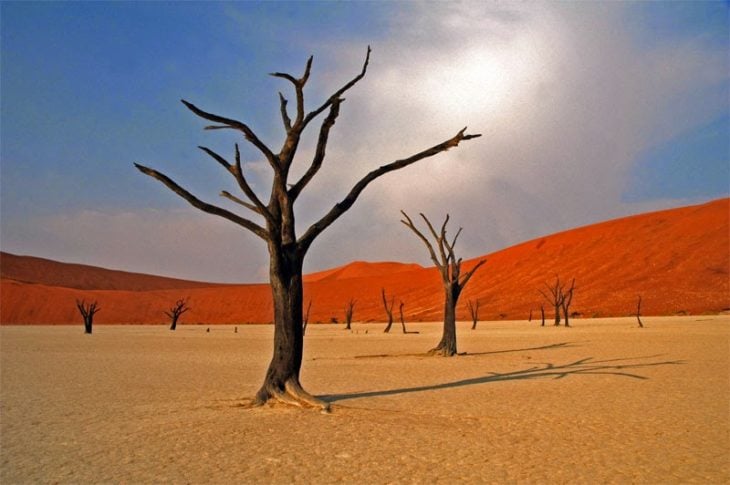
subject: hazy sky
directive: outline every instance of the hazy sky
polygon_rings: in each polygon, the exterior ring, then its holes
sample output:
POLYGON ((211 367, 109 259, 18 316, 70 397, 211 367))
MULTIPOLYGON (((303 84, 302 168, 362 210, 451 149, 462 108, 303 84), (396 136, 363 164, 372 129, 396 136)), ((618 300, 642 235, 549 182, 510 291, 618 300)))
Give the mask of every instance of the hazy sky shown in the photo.
MULTIPOLYGON (((435 222, 450 212, 454 226, 465 227, 458 250, 467 259, 542 235, 619 216, 729 196, 730 190, 729 15, 727 2, 590 3, 586 2, 477 2, 168 3, 164 2, 1 2, 0 7, 1 62, 0 187, 0 246, 3 251, 184 278, 232 282, 265 281, 268 261, 265 247, 258 238, 223 219, 198 212, 154 180, 134 170, 133 161, 160 169, 203 199, 230 207, 216 194, 235 185, 219 166, 195 147, 203 144, 231 157, 236 134, 203 130, 204 123, 178 102, 182 97, 209 111, 245 121, 277 152, 284 137, 279 114, 278 90, 292 99, 289 84, 266 74, 278 70, 300 75, 309 54, 315 57, 306 97, 311 109, 360 71, 368 43, 373 49, 368 75, 348 93, 333 131, 324 167, 300 200, 297 216, 300 233, 334 204, 369 170, 448 139, 463 127, 483 136, 441 155, 382 178, 367 188, 355 206, 315 241, 304 269, 311 272, 357 260, 395 260, 428 264, 425 248, 399 221, 399 210, 428 213, 435 222)), ((246 171, 262 198, 268 198, 268 170, 257 151, 247 148, 242 151, 246 171)), ((307 168, 312 152, 311 138, 301 149, 296 174, 307 168)))

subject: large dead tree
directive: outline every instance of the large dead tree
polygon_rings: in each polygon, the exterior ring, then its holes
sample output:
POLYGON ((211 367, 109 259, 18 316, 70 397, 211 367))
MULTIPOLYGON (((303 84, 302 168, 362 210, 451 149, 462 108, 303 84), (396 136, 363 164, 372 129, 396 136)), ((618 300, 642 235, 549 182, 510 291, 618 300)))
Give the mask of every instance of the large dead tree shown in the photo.
POLYGON ((461 271, 462 259, 455 256, 454 248, 462 229, 460 228, 451 242, 447 239, 446 228, 449 218, 448 213, 438 234, 426 216, 422 213, 420 214, 434 240, 436 246, 416 227, 411 219, 405 212, 401 211, 405 218, 400 221, 416 234, 427 247, 432 261, 439 270, 445 293, 443 332, 441 340, 437 346, 428 352, 432 354, 447 356, 452 356, 457 353, 456 332, 456 307, 460 294, 477 269, 487 261, 481 260, 462 276, 461 271))
POLYGON ((80 300, 76 299, 76 305, 84 320, 84 324, 85 334, 92 334, 93 322, 94 315, 100 310, 96 301, 90 304, 86 304, 85 300, 80 300))
POLYGON ((350 330, 353 316, 354 308, 355 305, 357 300, 351 298, 345 308, 345 312, 346 330, 350 330))
POLYGON ((171 320, 170 330, 175 330, 180 316, 184 313, 190 310, 190 308, 187 303, 187 299, 179 299, 169 310, 164 312, 171 320))
POLYGON ((466 134, 466 127, 452 137, 418 153, 385 164, 371 171, 358 181, 345 196, 302 233, 298 233, 295 226, 295 203, 303 191, 322 167, 331 130, 337 119, 344 99, 343 95, 365 76, 372 50, 368 47, 365 60, 359 73, 310 111, 305 105, 305 86, 309 80, 313 58, 309 57, 301 77, 281 72, 271 73, 274 77, 285 80, 293 87, 296 101, 292 117, 285 96, 279 92, 280 114, 286 136, 278 152, 267 146, 247 123, 208 112, 183 99, 183 104, 196 115, 212 123, 206 130, 230 129, 241 133, 244 139, 254 147, 268 164, 273 174, 268 201, 260 197, 246 178, 237 143, 233 163, 208 147, 199 148, 229 173, 243 194, 243 199, 224 190, 220 195, 250 211, 256 221, 223 207, 203 201, 163 173, 139 164, 134 164, 141 172, 157 180, 199 210, 224 218, 253 233, 267 245, 269 256, 269 273, 272 292, 275 324, 273 354, 262 385, 253 402, 259 406, 272 399, 296 405, 309 405, 329 410, 328 403, 311 395, 303 389, 299 381, 303 351, 303 296, 302 269, 305 256, 316 238, 350 208, 368 185, 381 176, 458 146, 460 142, 478 137, 478 134, 466 134), (313 156, 302 176, 296 179, 290 179, 292 165, 304 131, 320 114, 324 114, 319 129, 313 156))
POLYGON ((395 296, 393 296, 390 302, 388 302, 384 288, 381 288, 381 294, 382 300, 387 316, 388 321, 383 333, 389 333, 393 323, 393 309, 395 301, 395 296))

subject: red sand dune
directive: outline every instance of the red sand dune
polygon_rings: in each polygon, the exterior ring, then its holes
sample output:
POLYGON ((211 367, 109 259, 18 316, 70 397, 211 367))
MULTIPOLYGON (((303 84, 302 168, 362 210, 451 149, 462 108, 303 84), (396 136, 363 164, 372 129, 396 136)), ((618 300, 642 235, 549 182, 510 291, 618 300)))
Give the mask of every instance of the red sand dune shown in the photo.
MULTIPOLYGON (((572 310, 584 317, 629 315, 634 312, 638 295, 642 295, 642 314, 651 315, 715 313, 730 310, 730 198, 705 204, 639 215, 591 225, 529 241, 486 256, 487 263, 479 269, 462 296, 458 318, 467 319, 466 301, 477 299, 481 302, 480 319, 527 319, 531 309, 538 318, 542 298, 538 290, 559 274, 563 280, 577 278, 572 310)), ((189 297, 192 310, 183 316, 182 323, 227 323, 270 322, 272 318, 271 296, 267 285, 219 285, 113 271, 2 253, 0 258, 0 324, 80 324, 81 319, 74 305, 74 299, 98 300, 101 310, 95 319, 99 323, 166 323, 163 311, 179 298, 189 297)), ((414 264, 357 262, 305 276, 305 301, 313 300, 310 322, 342 320, 346 302, 356 298, 354 321, 383 321, 385 317, 380 298, 381 287, 403 303, 406 320, 440 320, 444 300, 437 271, 414 264)), ((468 268, 481 258, 464 262, 468 268)))

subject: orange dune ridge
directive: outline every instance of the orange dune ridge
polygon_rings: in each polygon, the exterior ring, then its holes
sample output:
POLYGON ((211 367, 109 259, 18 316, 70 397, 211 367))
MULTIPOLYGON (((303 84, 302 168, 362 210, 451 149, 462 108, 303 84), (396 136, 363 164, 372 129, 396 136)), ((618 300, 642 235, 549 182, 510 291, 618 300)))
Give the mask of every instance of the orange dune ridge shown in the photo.
MULTIPOLYGON (((716 313, 730 310, 730 198, 704 204, 638 215, 587 226, 532 240, 464 263, 466 269, 485 257, 488 262, 475 273, 461 298, 457 317, 467 320, 467 299, 480 301, 480 320, 526 320, 531 312, 538 320, 542 303, 549 318, 553 311, 538 292, 558 274, 565 283, 575 277, 576 289, 571 311, 582 317, 633 315, 639 294, 642 298, 642 315, 660 315, 716 313)), ((234 324, 271 322, 273 312, 269 288, 266 284, 230 285, 194 282, 117 271, 0 253, 0 324, 80 324, 81 318, 74 304, 75 299, 97 300, 101 309, 95 319, 95 323, 164 324, 168 318, 162 313, 178 299, 188 297, 191 310, 182 317, 182 323, 234 324)), ((312 300, 310 322, 342 321, 348 300, 356 299, 354 321, 385 321, 380 292, 383 287, 389 298, 396 296, 395 314, 402 300, 406 321, 432 321, 441 319, 443 302, 442 289, 437 271, 414 264, 353 262, 345 266, 305 275, 305 305, 312 300)))

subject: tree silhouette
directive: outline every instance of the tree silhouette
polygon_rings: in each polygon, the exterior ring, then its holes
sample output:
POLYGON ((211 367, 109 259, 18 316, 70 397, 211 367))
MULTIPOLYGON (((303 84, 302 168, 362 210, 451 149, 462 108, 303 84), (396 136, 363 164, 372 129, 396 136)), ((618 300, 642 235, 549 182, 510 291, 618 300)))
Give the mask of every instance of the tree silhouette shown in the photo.
POLYGON ((183 313, 187 312, 190 308, 187 304, 187 298, 185 299, 181 299, 176 301, 175 305, 170 308, 169 311, 164 312, 171 320, 170 330, 176 330, 177 323, 179 318, 183 313))
POLYGON ((462 259, 455 256, 454 248, 462 229, 460 228, 451 242, 447 240, 446 228, 449 218, 448 213, 438 233, 425 215, 420 214, 435 242, 435 247, 423 233, 416 227, 411 219, 405 212, 401 211, 405 219, 400 221, 415 233, 427 247, 432 261, 439 270, 445 293, 444 318, 442 339, 437 346, 428 353, 446 356, 452 356, 457 353, 456 334, 456 307, 460 294, 475 272, 487 260, 481 260, 462 276, 461 269, 462 259))
POLYGON ((467 304, 470 315, 472 319, 472 330, 476 329, 479 317, 478 318, 480 303, 478 299, 473 302, 468 299, 467 304))
POLYGON ((278 153, 265 144, 247 123, 208 112, 183 99, 183 104, 196 115, 214 124, 205 128, 210 130, 231 129, 241 133, 244 139, 260 152, 273 173, 268 203, 259 197, 245 176, 237 143, 233 163, 209 148, 199 147, 231 175, 244 195, 244 199, 223 191, 221 196, 243 207, 264 222, 257 222, 225 208, 203 201, 161 172, 139 164, 134 164, 141 172, 157 180, 199 210, 227 219, 258 236, 267 246, 269 254, 269 272, 274 311, 274 336, 273 355, 254 403, 261 405, 272 399, 295 405, 309 405, 328 410, 329 405, 304 390, 299 382, 303 351, 303 292, 302 269, 305 257, 315 239, 328 227, 349 210, 366 187, 381 176, 458 146, 460 142, 478 137, 478 134, 466 134, 466 127, 449 139, 413 155, 387 163, 371 171, 358 181, 344 197, 301 234, 296 231, 294 206, 301 193, 322 167, 330 132, 338 117, 345 93, 365 76, 372 50, 368 47, 365 60, 359 73, 310 112, 305 109, 304 89, 310 76, 313 58, 308 59, 302 76, 298 78, 284 72, 275 72, 270 75, 288 82, 294 87, 296 106, 293 120, 289 114, 287 99, 279 92, 280 112, 286 137, 278 153), (326 111, 318 132, 313 158, 301 177, 290 181, 291 170, 302 135, 313 120, 326 111))
POLYGON ((383 333, 389 333, 393 323, 393 309, 395 301, 395 296, 393 296, 390 302, 388 302, 384 288, 381 288, 381 295, 385 311, 387 315, 388 321, 383 333))
POLYGON ((80 300, 76 299, 76 305, 83 318, 84 324, 85 334, 92 334, 93 320, 95 314, 100 311, 100 309, 96 301, 87 305, 84 300, 80 300))
POLYGON ((355 305, 357 300, 351 298, 345 308, 345 312, 346 330, 350 330, 353 316, 354 308, 355 305))

